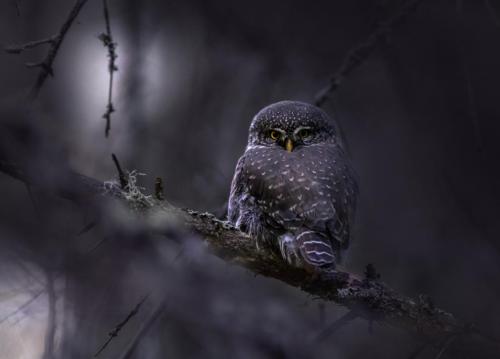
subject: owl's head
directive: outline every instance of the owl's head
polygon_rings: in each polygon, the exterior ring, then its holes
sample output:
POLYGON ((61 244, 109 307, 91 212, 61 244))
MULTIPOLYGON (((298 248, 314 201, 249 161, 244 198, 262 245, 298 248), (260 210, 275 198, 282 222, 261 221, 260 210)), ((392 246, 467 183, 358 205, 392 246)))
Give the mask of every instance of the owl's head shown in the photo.
POLYGON ((260 110, 254 118, 250 126, 248 146, 274 146, 281 148, 290 152, 305 146, 328 143, 341 145, 341 141, 340 134, 335 123, 328 116, 324 111, 317 107, 306 103, 295 101, 282 101, 270 105, 260 110))

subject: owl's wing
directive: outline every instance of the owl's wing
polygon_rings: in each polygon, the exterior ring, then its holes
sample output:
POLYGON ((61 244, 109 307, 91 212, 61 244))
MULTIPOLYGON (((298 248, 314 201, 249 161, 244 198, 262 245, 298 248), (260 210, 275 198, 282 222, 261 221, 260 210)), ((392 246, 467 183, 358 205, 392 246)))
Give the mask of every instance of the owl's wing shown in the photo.
MULTIPOLYGON (((311 175, 305 174, 304 181, 299 183, 295 181, 286 187, 287 193, 283 196, 288 199, 282 203, 278 211, 273 207, 271 215, 277 217, 277 223, 284 223, 286 229, 294 228, 297 233, 308 230, 321 234, 319 241, 329 241, 335 250, 348 249, 358 192, 356 176, 350 165, 343 155, 334 152, 329 154, 331 163, 337 164, 328 168, 328 173, 322 172, 319 168, 311 169, 311 175)), ((283 177, 280 181, 287 181, 283 177)))
POLYGON ((257 242, 262 235, 263 231, 262 213, 260 209, 256 204, 255 199, 251 194, 249 190, 249 182, 248 173, 246 170, 246 163, 247 159, 245 155, 239 159, 236 167, 235 174, 232 181, 229 201, 228 206, 228 220, 242 231, 248 233, 256 238, 257 242))
POLYGON ((349 244, 358 194, 358 188, 355 174, 350 165, 341 163, 335 171, 336 173, 333 180, 330 183, 329 188, 331 196, 327 204, 332 208, 330 212, 330 217, 326 219, 321 219, 312 226, 322 228, 331 240, 334 248, 347 249, 349 244))
POLYGON ((245 184, 246 182, 244 177, 244 166, 245 158, 243 155, 238 161, 236 167, 234 175, 232 180, 229 199, 228 204, 228 220, 235 225, 238 220, 240 211, 240 200, 242 196, 246 190, 245 184))

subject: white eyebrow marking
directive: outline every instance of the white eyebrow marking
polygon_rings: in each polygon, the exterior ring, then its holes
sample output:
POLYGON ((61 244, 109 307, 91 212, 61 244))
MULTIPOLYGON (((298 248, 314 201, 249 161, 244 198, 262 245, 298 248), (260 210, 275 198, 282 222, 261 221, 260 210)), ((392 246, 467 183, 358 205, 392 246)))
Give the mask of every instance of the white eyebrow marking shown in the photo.
POLYGON ((313 129, 309 126, 300 126, 296 128, 293 133, 295 135, 300 131, 306 129, 304 130, 309 130, 313 129))

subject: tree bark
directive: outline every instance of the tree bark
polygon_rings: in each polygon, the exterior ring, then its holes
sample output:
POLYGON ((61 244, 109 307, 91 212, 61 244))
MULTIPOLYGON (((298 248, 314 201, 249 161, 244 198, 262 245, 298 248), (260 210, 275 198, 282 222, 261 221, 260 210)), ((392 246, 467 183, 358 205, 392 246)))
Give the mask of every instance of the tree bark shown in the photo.
POLYGON ((62 175, 64 186, 48 186, 37 176, 30 176, 28 172, 8 162, 0 160, 0 171, 26 183, 37 186, 56 195, 78 203, 83 199, 95 198, 102 199, 113 197, 125 202, 138 212, 144 221, 144 229, 149 232, 168 235, 172 232, 172 225, 179 225, 198 234, 200 239, 206 243, 210 252, 228 262, 245 268, 259 275, 274 278, 304 291, 316 297, 339 304, 355 312, 357 316, 370 320, 382 321, 413 333, 434 339, 438 339, 452 335, 461 335, 467 333, 478 333, 473 327, 461 322, 451 314, 434 306, 431 301, 423 296, 415 299, 399 294, 380 281, 364 278, 339 268, 334 271, 311 273, 299 268, 292 267, 271 251, 257 250, 255 240, 228 223, 217 218, 212 214, 177 208, 164 201, 159 201, 150 196, 140 195, 133 198, 116 183, 103 182, 69 171, 62 175))

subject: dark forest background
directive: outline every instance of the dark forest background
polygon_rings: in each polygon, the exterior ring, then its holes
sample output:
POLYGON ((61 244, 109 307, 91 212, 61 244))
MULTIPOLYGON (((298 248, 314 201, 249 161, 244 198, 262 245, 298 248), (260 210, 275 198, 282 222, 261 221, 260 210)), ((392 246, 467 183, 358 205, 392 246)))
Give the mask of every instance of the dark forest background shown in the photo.
MULTIPOLYGON (((361 42, 402 4, 401 0, 309 1, 154 1, 109 1, 113 34, 118 54, 110 138, 104 138, 104 119, 108 87, 107 51, 97 36, 105 30, 101 1, 91 0, 86 4, 63 43, 54 64, 55 76, 47 81, 34 104, 24 97, 40 70, 26 68, 24 63, 41 59, 48 49, 42 46, 18 55, 0 53, 1 151, 57 182, 56 164, 65 164, 85 175, 108 181, 117 177, 110 153, 116 153, 123 167, 145 173, 139 182, 151 192, 156 175, 164 178, 166 199, 179 206, 219 212, 227 198, 234 167, 246 144, 248 126, 254 114, 266 104, 285 99, 312 102, 353 46, 361 42)), ((425 0, 410 16, 393 28, 373 53, 350 74, 323 108, 338 121, 347 139, 361 191, 353 243, 345 267, 360 274, 367 263, 373 263, 386 283, 408 296, 429 295, 437 305, 476 325, 492 336, 500 337, 500 180, 500 97, 500 3, 496 0, 425 0)), ((407 358, 420 342, 402 331, 375 322, 371 331, 366 320, 354 320, 321 344, 308 344, 324 327, 343 314, 345 309, 315 299, 280 282, 259 277, 206 254, 204 248, 184 237, 181 244, 140 237, 122 209, 110 207, 86 211, 0 174, 0 358, 90 358, 106 340, 109 332, 149 293, 139 311, 99 356, 105 358, 407 358), (95 221, 98 225, 80 235, 82 228, 95 221)), ((45 38, 58 31, 74 1, 3 0, 0 4, 0 43, 5 46, 45 38)), ((457 348, 444 354, 451 358, 495 358, 491 351, 457 348)), ((427 348, 422 358, 434 358, 437 349, 427 348)))

